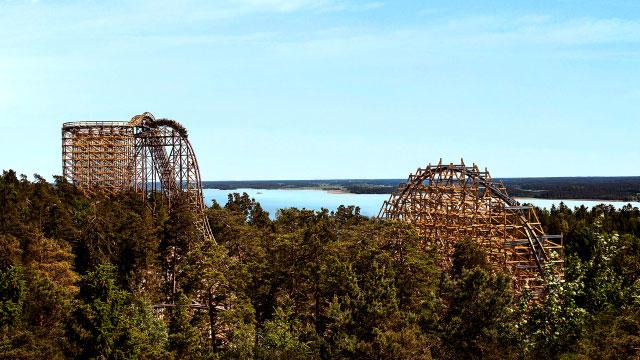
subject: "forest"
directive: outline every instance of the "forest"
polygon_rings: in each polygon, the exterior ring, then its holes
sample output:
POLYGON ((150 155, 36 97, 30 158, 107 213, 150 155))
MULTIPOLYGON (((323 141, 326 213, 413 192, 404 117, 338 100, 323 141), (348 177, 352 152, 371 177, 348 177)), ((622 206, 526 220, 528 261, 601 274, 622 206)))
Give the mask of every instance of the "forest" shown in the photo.
POLYGON ((216 241, 200 241, 193 222, 196 215, 185 201, 177 201, 170 210, 157 201, 132 192, 87 196, 59 178, 52 184, 36 174, 33 181, 6 170, 0 178, 0 359, 361 359, 637 359, 640 355, 640 209, 627 206, 618 210, 610 206, 570 209, 563 205, 538 212, 547 232, 565 234, 565 282, 550 281, 545 298, 531 302, 529 294, 515 294, 507 275, 491 271, 483 250, 471 239, 459 239, 449 270, 439 270, 434 253, 422 246, 414 228, 406 224, 362 217, 357 207, 341 206, 335 212, 281 209, 274 220, 247 194, 230 194, 227 204, 213 204, 205 210, 216 241))

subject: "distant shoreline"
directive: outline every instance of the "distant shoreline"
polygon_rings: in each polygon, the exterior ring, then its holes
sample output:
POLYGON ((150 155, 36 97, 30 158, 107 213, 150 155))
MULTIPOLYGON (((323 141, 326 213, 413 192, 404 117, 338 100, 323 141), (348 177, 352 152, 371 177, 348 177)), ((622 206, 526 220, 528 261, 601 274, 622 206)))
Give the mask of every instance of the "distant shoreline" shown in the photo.
POLYGON ((526 197, 513 196, 513 198, 519 202, 526 202, 526 200, 555 200, 578 201, 590 201, 594 202, 603 201, 610 202, 633 203, 640 203, 640 201, 636 200, 609 199, 603 199, 581 198, 558 198, 526 197))
MULTIPOLYGON (((322 183, 318 183, 314 180, 307 181, 303 180, 287 180, 283 181, 229 181, 203 182, 203 187, 207 189, 230 190, 246 189, 265 190, 308 190, 325 191, 331 194, 368 194, 389 195, 398 187, 387 183, 382 185, 374 182, 389 182, 398 180, 369 180, 365 183, 352 180, 331 180, 332 184, 323 183, 327 181, 322 179, 322 183)), ((553 194, 553 189, 545 189, 546 184, 536 184, 537 190, 522 189, 520 184, 515 184, 513 179, 504 181, 507 191, 511 196, 519 201, 530 199, 547 200, 565 200, 629 202, 633 203, 640 202, 640 177, 632 177, 631 186, 637 183, 637 193, 633 194, 633 190, 622 194, 617 194, 611 191, 611 187, 621 187, 613 178, 610 183, 597 184, 589 191, 583 191, 584 196, 580 196, 580 185, 576 186, 578 190, 564 189, 553 194)), ((560 184, 571 187, 571 183, 560 184)), ((551 178, 555 184, 558 178, 551 178)))

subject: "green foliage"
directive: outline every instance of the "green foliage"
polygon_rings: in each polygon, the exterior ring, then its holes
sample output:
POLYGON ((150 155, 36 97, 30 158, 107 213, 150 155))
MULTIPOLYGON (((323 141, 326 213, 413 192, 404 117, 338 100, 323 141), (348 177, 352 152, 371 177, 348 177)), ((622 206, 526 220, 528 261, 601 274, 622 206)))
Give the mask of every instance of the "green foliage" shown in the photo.
POLYGON ((4 332, 16 325, 17 321, 21 318, 26 286, 22 267, 18 266, 12 266, 0 272, 0 326, 4 332))
POLYGON ((175 359, 196 359, 205 357, 210 350, 203 332, 200 328, 200 319, 193 315, 189 307, 191 302, 187 296, 180 293, 177 297, 176 306, 172 309, 169 324, 169 342, 168 347, 175 359))
POLYGON ((258 333, 258 340, 256 352, 257 359, 307 359, 312 358, 312 351, 308 343, 302 340, 302 335, 313 330, 305 327, 303 323, 295 315, 293 305, 293 301, 289 298, 285 298, 275 309, 273 318, 265 322, 262 329, 258 333))
POLYGON ((639 354, 640 344, 640 310, 625 310, 621 312, 612 312, 610 311, 597 315, 591 323, 586 327, 584 336, 578 343, 577 352, 587 358, 596 359, 630 359, 637 358, 639 354))
POLYGON ((564 358, 632 358, 640 356, 640 350, 637 346, 637 321, 633 320, 640 308, 640 259, 639 238, 634 235, 639 217, 638 209, 626 207, 619 211, 603 206, 595 207, 590 211, 583 207, 573 211, 561 205, 559 210, 552 209, 550 219, 544 222, 551 225, 561 217, 567 225, 568 237, 567 252, 570 253, 565 262, 566 280, 561 283, 552 281, 544 301, 531 308, 524 327, 525 333, 529 335, 527 343, 531 353, 539 357, 556 358, 565 353, 564 358), (625 324, 620 328, 615 327, 625 324))
POLYGON ((80 296, 84 303, 78 307, 76 311, 78 323, 75 329, 79 340, 82 344, 81 358, 105 358, 114 359, 130 357, 137 358, 156 358, 164 355, 167 338, 166 330, 163 323, 153 316, 151 305, 146 301, 134 298, 132 294, 118 287, 116 283, 116 268, 110 264, 101 264, 93 271, 83 277, 81 285, 80 296))
POLYGON ((503 358, 512 357, 518 352, 513 323, 517 318, 514 313, 514 309, 510 277, 504 274, 492 274, 484 252, 481 247, 474 242, 467 239, 456 244, 453 255, 452 278, 444 277, 441 289, 446 306, 437 330, 442 334, 440 346, 436 350, 437 357, 454 358, 503 358))
POLYGON ((580 282, 570 281, 561 282, 549 279, 550 283, 548 292, 541 303, 534 304, 522 322, 523 331, 526 336, 525 345, 531 353, 540 358, 554 358, 562 353, 573 349, 576 343, 581 336, 589 315, 585 309, 577 305, 576 298, 582 291, 583 286, 580 282))

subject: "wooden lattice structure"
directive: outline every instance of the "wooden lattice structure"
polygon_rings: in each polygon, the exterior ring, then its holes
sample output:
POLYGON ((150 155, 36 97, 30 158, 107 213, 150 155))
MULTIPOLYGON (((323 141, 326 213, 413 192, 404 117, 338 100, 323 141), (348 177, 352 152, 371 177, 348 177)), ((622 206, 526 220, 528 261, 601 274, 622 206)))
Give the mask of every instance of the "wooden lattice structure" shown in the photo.
POLYGON ((188 139, 186 129, 176 121, 167 119, 156 119, 149 113, 133 116, 130 122, 76 122, 64 123, 62 129, 62 143, 63 177, 87 193, 114 193, 122 190, 133 189, 146 197, 151 193, 160 194, 163 201, 170 207, 177 196, 185 196, 199 214, 196 224, 200 233, 205 237, 213 238, 208 222, 204 214, 204 205, 200 173, 195 153, 188 139))
POLYGON ((446 268, 450 266, 455 243, 464 239, 473 239, 485 249, 490 263, 496 271, 504 271, 512 276, 516 291, 520 292, 528 287, 537 295, 545 288, 545 274, 563 279, 563 247, 561 235, 546 235, 533 208, 521 205, 509 197, 503 184, 493 180, 487 170, 481 171, 477 165, 467 166, 463 163, 443 165, 441 160, 437 165, 430 165, 410 175, 406 183, 400 184, 397 189, 383 205, 379 214, 380 218, 403 220, 415 225, 426 246, 434 248, 439 255, 441 267, 446 268))

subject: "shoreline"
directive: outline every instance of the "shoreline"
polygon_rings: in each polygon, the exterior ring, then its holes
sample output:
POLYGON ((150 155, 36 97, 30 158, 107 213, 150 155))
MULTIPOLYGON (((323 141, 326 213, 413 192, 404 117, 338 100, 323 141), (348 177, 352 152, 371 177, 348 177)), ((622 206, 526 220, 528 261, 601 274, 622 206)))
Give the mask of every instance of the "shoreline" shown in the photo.
POLYGON ((631 203, 640 203, 640 201, 625 200, 617 199, 604 199, 582 198, 561 198, 563 199, 555 198, 544 198, 524 197, 511 197, 514 199, 519 201, 522 200, 547 200, 554 201, 552 200, 567 201, 583 201, 596 202, 600 201, 605 202, 610 202, 631 203))
MULTIPOLYGON (((265 191, 280 191, 282 190, 287 191, 304 190, 323 191, 331 194, 342 195, 385 195, 390 196, 390 193, 356 193, 343 189, 315 187, 294 187, 272 188, 253 188, 249 187, 245 188, 225 189, 215 188, 211 187, 202 189, 205 190, 212 189, 210 190, 229 191, 237 191, 240 189, 247 189, 265 191)), ((636 204, 640 204, 640 200, 606 199, 582 198, 553 198, 531 197, 523 197, 513 196, 512 198, 520 202, 528 200, 546 200, 551 201, 555 200, 560 201, 568 201, 611 202, 627 203, 636 204)))

